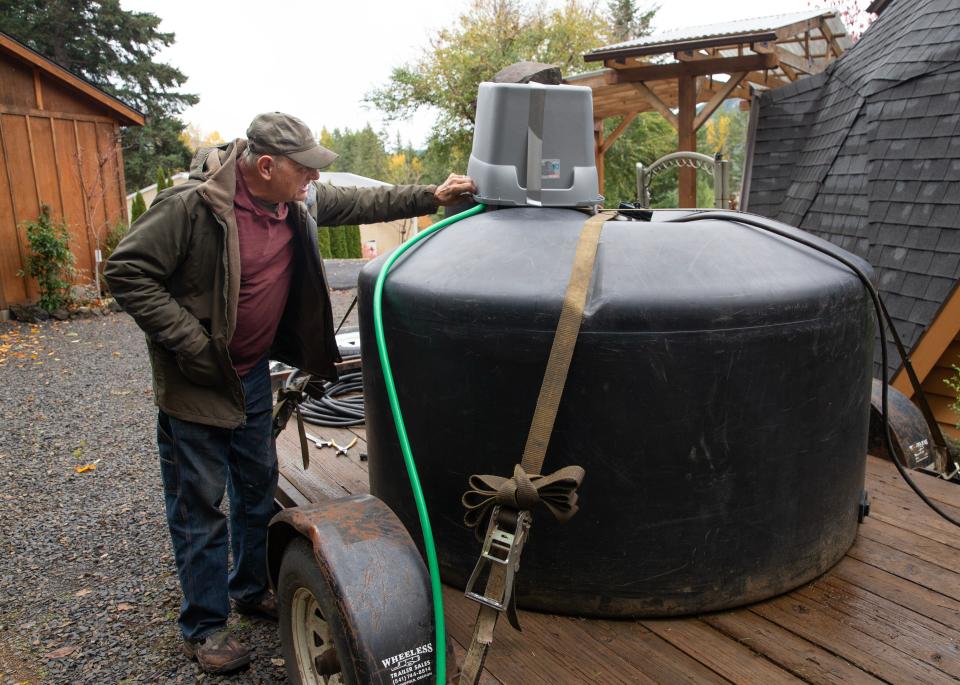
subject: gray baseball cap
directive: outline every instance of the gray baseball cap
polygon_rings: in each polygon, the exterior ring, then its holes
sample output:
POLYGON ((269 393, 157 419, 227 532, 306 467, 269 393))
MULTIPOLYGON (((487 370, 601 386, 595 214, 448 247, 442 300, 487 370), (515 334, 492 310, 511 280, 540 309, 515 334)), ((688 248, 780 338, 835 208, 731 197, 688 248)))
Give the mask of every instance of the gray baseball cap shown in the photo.
POLYGON ((306 167, 317 169, 323 169, 329 166, 338 158, 337 154, 318 144, 311 131, 305 123, 296 117, 279 112, 263 113, 254 118, 246 132, 249 147, 256 154, 274 154, 286 156, 306 167))

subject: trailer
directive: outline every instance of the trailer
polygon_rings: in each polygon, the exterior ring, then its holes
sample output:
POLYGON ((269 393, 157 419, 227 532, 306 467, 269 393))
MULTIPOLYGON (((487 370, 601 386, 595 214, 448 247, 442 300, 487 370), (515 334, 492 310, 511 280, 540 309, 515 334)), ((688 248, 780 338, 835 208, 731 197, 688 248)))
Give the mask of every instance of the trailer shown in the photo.
MULTIPOLYGON (((955 683, 960 676, 960 543, 953 528, 922 504, 901 480, 891 462, 870 455, 867 460, 867 486, 871 496, 871 512, 860 528, 857 540, 841 562, 823 576, 787 594, 751 606, 689 618, 638 620, 593 620, 521 611, 522 633, 503 623, 497 627, 496 643, 486 663, 483 683, 506 685, 596 683, 955 683)), ((343 446, 358 438, 346 455, 336 456, 335 449, 311 447, 310 467, 303 470, 297 426, 292 422, 276 441, 281 473, 277 498, 288 509, 368 493, 365 432, 362 427, 350 429, 319 428, 315 431, 343 446)), ((455 660, 459 663, 470 640, 478 607, 455 588, 444 587, 446 617, 455 660)), ((918 473, 920 484, 938 504, 960 514, 960 489, 955 484, 918 473)), ((450 662, 448 675, 457 670, 450 662)))

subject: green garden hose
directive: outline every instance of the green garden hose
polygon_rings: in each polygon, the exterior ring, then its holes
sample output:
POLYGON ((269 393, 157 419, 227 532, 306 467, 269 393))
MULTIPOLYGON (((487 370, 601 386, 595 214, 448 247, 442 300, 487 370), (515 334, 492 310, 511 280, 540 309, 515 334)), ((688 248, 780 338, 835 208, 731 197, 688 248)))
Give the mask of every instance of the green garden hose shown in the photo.
POLYGON ((436 682, 440 685, 446 683, 446 641, 441 582, 434 540, 424 497, 402 415, 387 351, 382 316, 382 297, 384 285, 389 271, 398 258, 423 239, 460 220, 481 213, 486 205, 480 204, 472 208, 436 223, 396 249, 385 262, 379 273, 374 289, 373 308, 375 333, 380 362, 390 406, 420 521, 431 584, 435 625, 436 682))

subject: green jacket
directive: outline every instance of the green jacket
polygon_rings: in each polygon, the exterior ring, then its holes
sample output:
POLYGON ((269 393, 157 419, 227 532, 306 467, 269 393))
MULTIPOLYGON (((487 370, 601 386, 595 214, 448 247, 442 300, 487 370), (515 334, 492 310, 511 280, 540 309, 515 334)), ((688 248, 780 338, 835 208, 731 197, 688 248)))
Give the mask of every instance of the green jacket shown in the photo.
MULTIPOLYGON (((171 417, 230 429, 245 423, 243 386, 231 362, 227 348, 235 329, 240 277, 240 262, 237 229, 233 206, 238 155, 247 145, 242 138, 224 146, 199 150, 192 164, 189 181, 163 191, 133 226, 108 260, 104 273, 112 295, 146 332, 156 404, 171 417)), ((288 301, 271 351, 271 358, 324 378, 336 378, 335 362, 340 360, 333 332, 331 305, 314 227, 303 203, 290 203, 288 219, 296 235, 294 269, 288 301)), ((436 212, 432 186, 345 188, 318 184, 317 222, 322 226, 379 222, 436 212)))

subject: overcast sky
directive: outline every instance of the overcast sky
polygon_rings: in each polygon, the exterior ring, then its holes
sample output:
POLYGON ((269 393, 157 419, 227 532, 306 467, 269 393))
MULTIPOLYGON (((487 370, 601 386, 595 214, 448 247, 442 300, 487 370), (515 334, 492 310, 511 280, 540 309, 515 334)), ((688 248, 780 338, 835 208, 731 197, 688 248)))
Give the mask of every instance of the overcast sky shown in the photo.
MULTIPOLYGON (((222 2, 195 0, 120 0, 124 9, 150 12, 162 18, 161 30, 176 33, 176 44, 159 57, 181 69, 189 77, 184 90, 200 95, 200 103, 181 114, 184 121, 199 126, 204 135, 216 130, 227 140, 244 135, 247 124, 258 113, 275 109, 302 117, 313 129, 362 128, 368 121, 377 130, 385 130, 392 141, 398 130, 403 140, 420 147, 426 139, 436 113, 424 110, 407 122, 385 123, 378 112, 363 105, 364 94, 388 81, 392 67, 417 61, 437 29, 455 22, 470 6, 468 0, 312 1, 283 0, 222 2)), ((654 25, 661 30, 799 11, 825 4, 825 0, 737 0, 731 3, 718 0, 663 0, 654 25)), ((560 6, 560 0, 548 0, 548 7, 560 6)))

